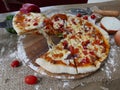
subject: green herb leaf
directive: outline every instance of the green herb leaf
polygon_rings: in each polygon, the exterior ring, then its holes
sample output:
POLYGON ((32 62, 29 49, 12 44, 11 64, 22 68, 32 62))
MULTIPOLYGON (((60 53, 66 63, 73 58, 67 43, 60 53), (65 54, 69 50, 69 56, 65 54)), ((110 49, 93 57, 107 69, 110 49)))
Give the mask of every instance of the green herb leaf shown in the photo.
MULTIPOLYGON (((13 34, 17 34, 15 30, 12 28, 6 28, 7 31, 13 34)), ((11 20, 12 22, 12 20, 14 16, 15 15, 8 15, 6 18, 6 20, 11 20)))

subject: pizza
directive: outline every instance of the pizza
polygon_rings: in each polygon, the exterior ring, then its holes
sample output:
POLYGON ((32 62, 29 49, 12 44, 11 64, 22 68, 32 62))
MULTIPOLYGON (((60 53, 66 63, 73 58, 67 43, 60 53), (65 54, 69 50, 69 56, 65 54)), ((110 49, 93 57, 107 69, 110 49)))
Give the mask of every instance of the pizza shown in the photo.
POLYGON ((35 62, 41 67, 47 71, 51 73, 55 73, 59 74, 63 73, 70 74, 87 74, 95 71, 99 69, 104 60, 107 58, 109 51, 110 46, 109 45, 109 37, 107 33, 103 30, 100 29, 89 22, 78 17, 72 16, 68 16, 67 20, 66 25, 63 29, 67 30, 67 34, 64 34, 64 36, 62 40, 54 47, 44 54, 38 58, 37 58, 35 62))
POLYGON ((80 77, 83 77, 92 73, 98 70, 107 57, 109 53, 110 46, 109 41, 109 37, 107 32, 101 29, 90 22, 82 18, 77 16, 64 13, 57 13, 53 14, 50 16, 49 17, 41 13, 33 13, 35 12, 23 13, 19 12, 14 16, 13 21, 13 26, 16 31, 20 36, 20 34, 35 33, 41 33, 41 30, 48 35, 56 35, 59 37, 60 34, 62 37, 62 38, 59 43, 51 48, 45 53, 37 58, 35 61, 35 63, 40 70, 43 70, 49 74, 56 75, 80 75, 80 77))

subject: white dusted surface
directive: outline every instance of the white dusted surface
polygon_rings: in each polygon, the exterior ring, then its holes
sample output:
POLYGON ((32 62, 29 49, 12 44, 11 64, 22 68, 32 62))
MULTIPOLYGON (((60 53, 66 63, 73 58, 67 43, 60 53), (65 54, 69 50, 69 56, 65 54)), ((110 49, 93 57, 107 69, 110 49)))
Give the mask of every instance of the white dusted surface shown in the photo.
MULTIPOLYGON (((105 63, 105 64, 99 71, 94 74, 83 79, 73 80, 60 80, 47 77, 44 77, 39 74, 38 74, 25 65, 23 61, 22 60, 23 65, 17 68, 14 68, 14 69, 10 67, 10 64, 13 59, 18 58, 19 60, 19 57, 17 47, 19 37, 16 35, 10 34, 4 30, 2 28, 0 31, 0 73, 0 90, 70 90, 75 87, 79 85, 82 86, 86 85, 86 83, 90 82, 94 82, 101 81, 104 83, 106 83, 114 79, 116 79, 120 78, 120 65, 119 59, 120 61, 120 47, 117 47, 114 43, 114 41, 113 36, 110 41, 111 43, 111 52, 113 52, 109 54, 109 57, 105 63), (38 76, 40 80, 41 81, 37 84, 32 86, 24 84, 24 77, 29 74, 33 74, 38 76)), ((120 2, 108 2, 110 3, 96 4, 92 4, 87 6, 92 6, 97 5, 100 7, 104 9, 107 9, 120 10, 120 2)), ((82 7, 86 7, 86 5, 76 5, 72 7, 76 7, 80 6, 82 7)), ((2 20, 3 18, 4 20, 5 15, 0 15, 1 22, 2 20)), ((21 58, 22 56, 23 52, 22 54, 21 52, 21 58)), ((66 6, 62 7, 62 8, 66 7, 66 6)), ((71 7, 72 6, 67 6, 69 7, 71 7)), ((24 37, 23 38, 24 40, 24 37)))

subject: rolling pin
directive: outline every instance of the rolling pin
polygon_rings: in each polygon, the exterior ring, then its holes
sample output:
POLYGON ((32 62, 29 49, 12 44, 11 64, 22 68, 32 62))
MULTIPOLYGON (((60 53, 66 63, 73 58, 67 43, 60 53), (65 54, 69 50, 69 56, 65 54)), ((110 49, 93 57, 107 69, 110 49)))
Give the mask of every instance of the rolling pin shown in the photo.
POLYGON ((111 16, 118 17, 120 14, 120 12, 119 11, 109 10, 102 10, 98 9, 100 10, 95 10, 92 12, 105 16, 111 16))

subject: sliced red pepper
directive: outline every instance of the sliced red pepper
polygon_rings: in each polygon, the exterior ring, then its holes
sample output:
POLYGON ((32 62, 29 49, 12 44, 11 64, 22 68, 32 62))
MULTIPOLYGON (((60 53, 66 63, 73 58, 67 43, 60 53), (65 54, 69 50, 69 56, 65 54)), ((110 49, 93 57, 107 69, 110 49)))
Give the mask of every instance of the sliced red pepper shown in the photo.
POLYGON ((89 53, 86 51, 87 50, 83 51, 84 55, 87 55, 89 53))
POLYGON ((90 55, 94 55, 96 54, 92 51, 88 53, 92 54, 90 55))
POLYGON ((87 49, 87 45, 91 42, 88 40, 83 42, 82 41, 82 45, 84 49, 87 49))
POLYGON ((96 44, 100 45, 100 40, 95 40, 94 44, 96 44))
POLYGON ((69 46, 69 49, 72 55, 74 55, 78 53, 79 51, 79 49, 78 48, 74 48, 71 44, 71 46, 69 46))
POLYGON ((66 40, 62 43, 64 47, 64 49, 66 49, 68 48, 68 42, 66 40))
POLYGON ((81 60, 83 61, 79 62, 82 64, 89 64, 90 63, 90 59, 87 57, 81 60))
POLYGON ((75 25, 77 25, 74 19, 72 19, 72 23, 75 25))
POLYGON ((32 25, 37 26, 39 24, 36 22, 32 25))
POLYGON ((71 54, 74 54, 74 48, 71 44, 71 46, 69 46, 69 51, 70 49, 71 54))
POLYGON ((76 37, 77 36, 73 35, 69 38, 71 39, 75 39, 76 37))

